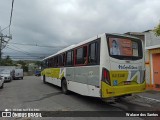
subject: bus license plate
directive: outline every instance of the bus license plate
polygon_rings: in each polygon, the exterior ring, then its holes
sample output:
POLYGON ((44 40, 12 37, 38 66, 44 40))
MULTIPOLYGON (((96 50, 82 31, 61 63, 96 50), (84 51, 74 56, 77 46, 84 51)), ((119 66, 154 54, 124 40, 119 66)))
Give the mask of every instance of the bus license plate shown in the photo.
POLYGON ((125 80, 124 85, 130 85, 131 83, 131 81, 126 81, 125 80))

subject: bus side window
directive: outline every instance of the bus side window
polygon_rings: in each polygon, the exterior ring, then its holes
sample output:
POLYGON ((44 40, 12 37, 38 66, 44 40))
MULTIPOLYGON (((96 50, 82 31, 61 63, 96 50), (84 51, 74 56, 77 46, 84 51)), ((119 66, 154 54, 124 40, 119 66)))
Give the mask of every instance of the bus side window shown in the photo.
POLYGON ((57 57, 59 58, 58 62, 59 60, 59 66, 64 66, 63 61, 64 59, 63 54, 61 54, 57 57))
POLYGON ((65 66, 66 61, 66 57, 64 52, 63 54, 63 66, 65 66))
POLYGON ((87 46, 82 46, 84 47, 77 48, 76 51, 76 64, 81 65, 86 65, 87 63, 87 46))
POLYGON ((54 66, 53 61, 54 63, 53 59, 54 61, 53 56, 50 60, 50 67, 53 67, 54 66))
POLYGON ((82 48, 78 48, 76 51, 76 64, 83 64, 83 48, 81 47, 82 48))
POLYGON ((53 58, 50 58, 49 61, 49 67, 53 67, 53 58))
POLYGON ((42 63, 44 69, 47 68, 47 60, 43 61, 43 65, 42 63))
POLYGON ((89 54, 88 63, 91 64, 97 64, 98 62, 98 46, 97 42, 95 42, 90 44, 89 45, 89 54))
POLYGON ((50 62, 52 62, 51 66, 54 67, 54 58, 52 56, 52 61, 50 62))
POLYGON ((50 67, 49 66, 49 63, 47 59, 46 61, 46 68, 50 67))
POLYGON ((50 69, 51 65, 51 59, 48 59, 48 66, 50 69))
POLYGON ((84 46, 83 49, 83 64, 85 64, 86 66, 87 62, 87 46, 84 46))
POLYGON ((73 50, 66 52, 66 65, 68 66, 72 66, 73 64, 73 50))
POLYGON ((56 56, 56 67, 58 67, 58 56, 56 56))
POLYGON ((58 56, 55 56, 54 59, 54 66, 55 68, 58 67, 58 56))

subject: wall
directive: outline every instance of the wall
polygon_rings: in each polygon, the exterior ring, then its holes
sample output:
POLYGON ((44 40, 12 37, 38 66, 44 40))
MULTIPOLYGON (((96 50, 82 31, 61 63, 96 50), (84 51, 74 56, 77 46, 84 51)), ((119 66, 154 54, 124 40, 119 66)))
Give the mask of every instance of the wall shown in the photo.
POLYGON ((160 35, 158 38, 153 31, 148 31, 146 32, 145 33, 145 40, 146 41, 145 44, 146 42, 145 47, 147 49, 160 48, 160 35))
POLYGON ((146 77, 147 89, 155 90, 154 87, 155 87, 154 85, 154 81, 153 70, 154 72, 153 68, 154 70, 153 65, 153 59, 152 55, 158 53, 160 53, 160 37, 157 37, 154 33, 153 31, 146 31, 145 34, 145 50, 146 48, 145 52, 145 56, 146 72, 146 77))

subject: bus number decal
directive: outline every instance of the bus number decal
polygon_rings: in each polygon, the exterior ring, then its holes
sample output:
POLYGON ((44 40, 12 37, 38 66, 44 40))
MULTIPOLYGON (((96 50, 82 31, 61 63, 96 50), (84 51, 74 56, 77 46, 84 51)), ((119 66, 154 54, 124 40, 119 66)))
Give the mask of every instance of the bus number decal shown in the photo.
POLYGON ((112 77, 115 78, 125 77, 125 73, 121 74, 112 74, 112 77))

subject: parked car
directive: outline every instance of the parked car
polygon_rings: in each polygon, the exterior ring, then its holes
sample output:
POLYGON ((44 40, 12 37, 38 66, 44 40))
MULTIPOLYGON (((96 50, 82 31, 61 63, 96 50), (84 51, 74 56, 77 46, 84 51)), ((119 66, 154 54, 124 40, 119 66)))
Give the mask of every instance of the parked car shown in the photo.
POLYGON ((4 82, 11 81, 12 79, 12 74, 10 70, 4 70, 2 71, 1 71, 0 75, 2 78, 3 80, 4 78, 4 82))
POLYGON ((4 78, 3 80, 2 76, 0 76, 0 89, 2 89, 4 85, 4 78))
POLYGON ((15 69, 13 72, 13 79, 23 79, 23 69, 15 69))

